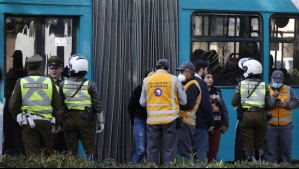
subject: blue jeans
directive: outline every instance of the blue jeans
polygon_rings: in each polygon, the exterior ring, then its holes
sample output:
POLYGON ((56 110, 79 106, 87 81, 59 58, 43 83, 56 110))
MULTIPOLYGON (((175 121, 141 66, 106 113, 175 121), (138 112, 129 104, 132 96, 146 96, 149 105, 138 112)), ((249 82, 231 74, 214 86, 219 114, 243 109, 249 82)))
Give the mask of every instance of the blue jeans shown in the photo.
POLYGON ((198 162, 205 162, 207 159, 207 155, 209 148, 208 131, 207 129, 196 128, 195 131, 194 136, 194 140, 196 151, 196 155, 198 162))
POLYGON ((135 142, 136 148, 135 146, 135 151, 134 155, 132 159, 132 164, 135 164, 140 163, 143 158, 146 157, 146 153, 147 145, 146 141, 147 137, 147 132, 146 125, 147 127, 146 120, 138 118, 134 118, 134 136, 135 142))

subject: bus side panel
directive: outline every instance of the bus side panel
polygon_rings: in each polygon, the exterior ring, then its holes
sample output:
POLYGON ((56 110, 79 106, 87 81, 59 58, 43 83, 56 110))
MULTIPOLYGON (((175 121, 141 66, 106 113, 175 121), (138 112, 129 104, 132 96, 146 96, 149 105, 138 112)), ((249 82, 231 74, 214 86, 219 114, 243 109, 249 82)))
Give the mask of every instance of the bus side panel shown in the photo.
POLYGON ((218 160, 230 161, 234 161, 235 143, 236 134, 237 118, 237 113, 234 109, 234 108, 231 104, 231 100, 233 96, 235 89, 222 89, 222 96, 225 101, 226 107, 227 105, 229 120, 229 127, 227 131, 223 134, 221 136, 221 140, 217 157, 218 160))
POLYGON ((191 22, 190 24, 191 19, 192 11, 188 10, 181 10, 180 12, 180 16, 179 21, 180 19, 179 26, 179 64, 180 65, 185 61, 189 61, 190 59, 190 46, 191 42, 190 37, 191 32, 190 34, 191 27, 190 29, 191 22))

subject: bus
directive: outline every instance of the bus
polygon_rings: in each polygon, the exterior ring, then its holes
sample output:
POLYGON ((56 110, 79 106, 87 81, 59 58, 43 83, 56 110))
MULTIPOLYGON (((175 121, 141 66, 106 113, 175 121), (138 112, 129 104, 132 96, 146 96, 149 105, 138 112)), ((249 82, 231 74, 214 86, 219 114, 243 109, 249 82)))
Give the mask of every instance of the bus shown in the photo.
MULTIPOLYGON (((285 75, 285 84, 290 85, 299 96, 299 36, 299 0, 197 0, 179 0, 179 63, 190 60, 197 59, 196 56, 200 56, 200 59, 205 60, 209 62, 208 70, 214 74, 215 85, 221 89, 229 114, 229 129, 221 138, 220 146, 217 159, 225 161, 233 161, 237 159, 239 154, 235 150, 239 149, 237 144, 235 147, 237 123, 237 114, 231 104, 231 99, 234 93, 235 87, 242 77, 243 72, 238 67, 238 61, 243 58, 253 58, 261 62, 263 66, 263 80, 268 83, 274 70, 279 69, 283 71, 285 75)), ((292 159, 295 160, 299 158, 299 140, 299 109, 293 110, 293 125, 294 123, 292 146, 292 159)))

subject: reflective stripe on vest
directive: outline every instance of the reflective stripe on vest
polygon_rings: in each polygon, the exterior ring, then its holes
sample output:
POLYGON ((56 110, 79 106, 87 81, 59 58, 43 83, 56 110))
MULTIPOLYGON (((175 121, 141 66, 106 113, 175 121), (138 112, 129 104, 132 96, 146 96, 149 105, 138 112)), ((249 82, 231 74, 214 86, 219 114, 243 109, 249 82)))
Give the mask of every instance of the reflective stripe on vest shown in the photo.
MULTIPOLYGON (((278 107, 271 110, 270 109, 270 113, 274 116, 273 117, 269 123, 269 124, 279 126, 277 125, 283 126, 289 124, 291 121, 292 123, 292 110, 288 110, 284 108, 278 107)), ((280 93, 278 97, 281 101, 281 102, 285 103, 289 101, 290 101, 291 97, 290 92, 290 87, 285 85, 284 84, 280 91, 280 93)), ((269 85, 268 87, 270 91, 270 95, 271 95, 275 92, 274 91, 269 85)))
POLYGON ((88 85, 89 81, 85 81, 81 88, 76 94, 76 95, 71 98, 71 97, 77 90, 80 86, 82 82, 76 82, 68 80, 65 80, 64 83, 63 88, 63 92, 65 96, 65 98, 64 102, 68 108, 68 109, 83 110, 84 110, 86 106, 89 107, 91 107, 92 102, 91 101, 91 97, 89 93, 88 92, 88 85))
POLYGON ((241 95, 241 98, 242 108, 264 108, 265 106, 265 102, 266 86, 265 82, 260 82, 256 89, 255 90, 247 100, 248 95, 253 91, 258 82, 254 81, 244 80, 241 83, 240 91, 241 95))
POLYGON ((52 118, 52 114, 53 110, 52 105, 52 100, 53 88, 51 79, 47 77, 41 76, 27 76, 29 77, 22 78, 20 81, 21 89, 22 101, 22 105, 21 109, 23 114, 25 114, 24 110, 27 110, 30 114, 34 114, 42 116, 49 119, 52 118))
POLYGON ((196 111, 197 111, 201 101, 201 95, 202 97, 201 90, 199 83, 195 80, 192 80, 190 81, 184 86, 185 90, 185 92, 186 92, 190 85, 195 84, 198 88, 200 92, 197 98, 196 99, 196 103, 193 109, 186 111, 181 111, 181 115, 183 118, 183 122, 187 124, 194 125, 196 124, 196 111))
POLYGON ((177 88, 176 84, 177 80, 176 77, 167 73, 162 72, 158 72, 153 75, 145 79, 144 81, 146 93, 146 104, 148 116, 147 121, 147 123, 152 125, 157 124, 167 124, 171 122, 177 118, 178 117, 179 109, 179 105, 177 93, 177 88))
POLYGON ((59 92, 59 85, 55 85, 58 92, 59 92))

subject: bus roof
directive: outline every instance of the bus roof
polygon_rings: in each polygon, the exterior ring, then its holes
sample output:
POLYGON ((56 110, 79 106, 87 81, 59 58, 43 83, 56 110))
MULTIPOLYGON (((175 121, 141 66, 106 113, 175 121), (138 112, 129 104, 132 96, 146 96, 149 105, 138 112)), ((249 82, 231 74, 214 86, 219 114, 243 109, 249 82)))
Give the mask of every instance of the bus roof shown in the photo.
POLYGON ((279 12, 283 13, 285 12, 298 13, 299 11, 299 0, 179 0, 180 11, 181 10, 207 10, 212 11, 210 10, 219 11, 238 11, 259 12, 279 12))

